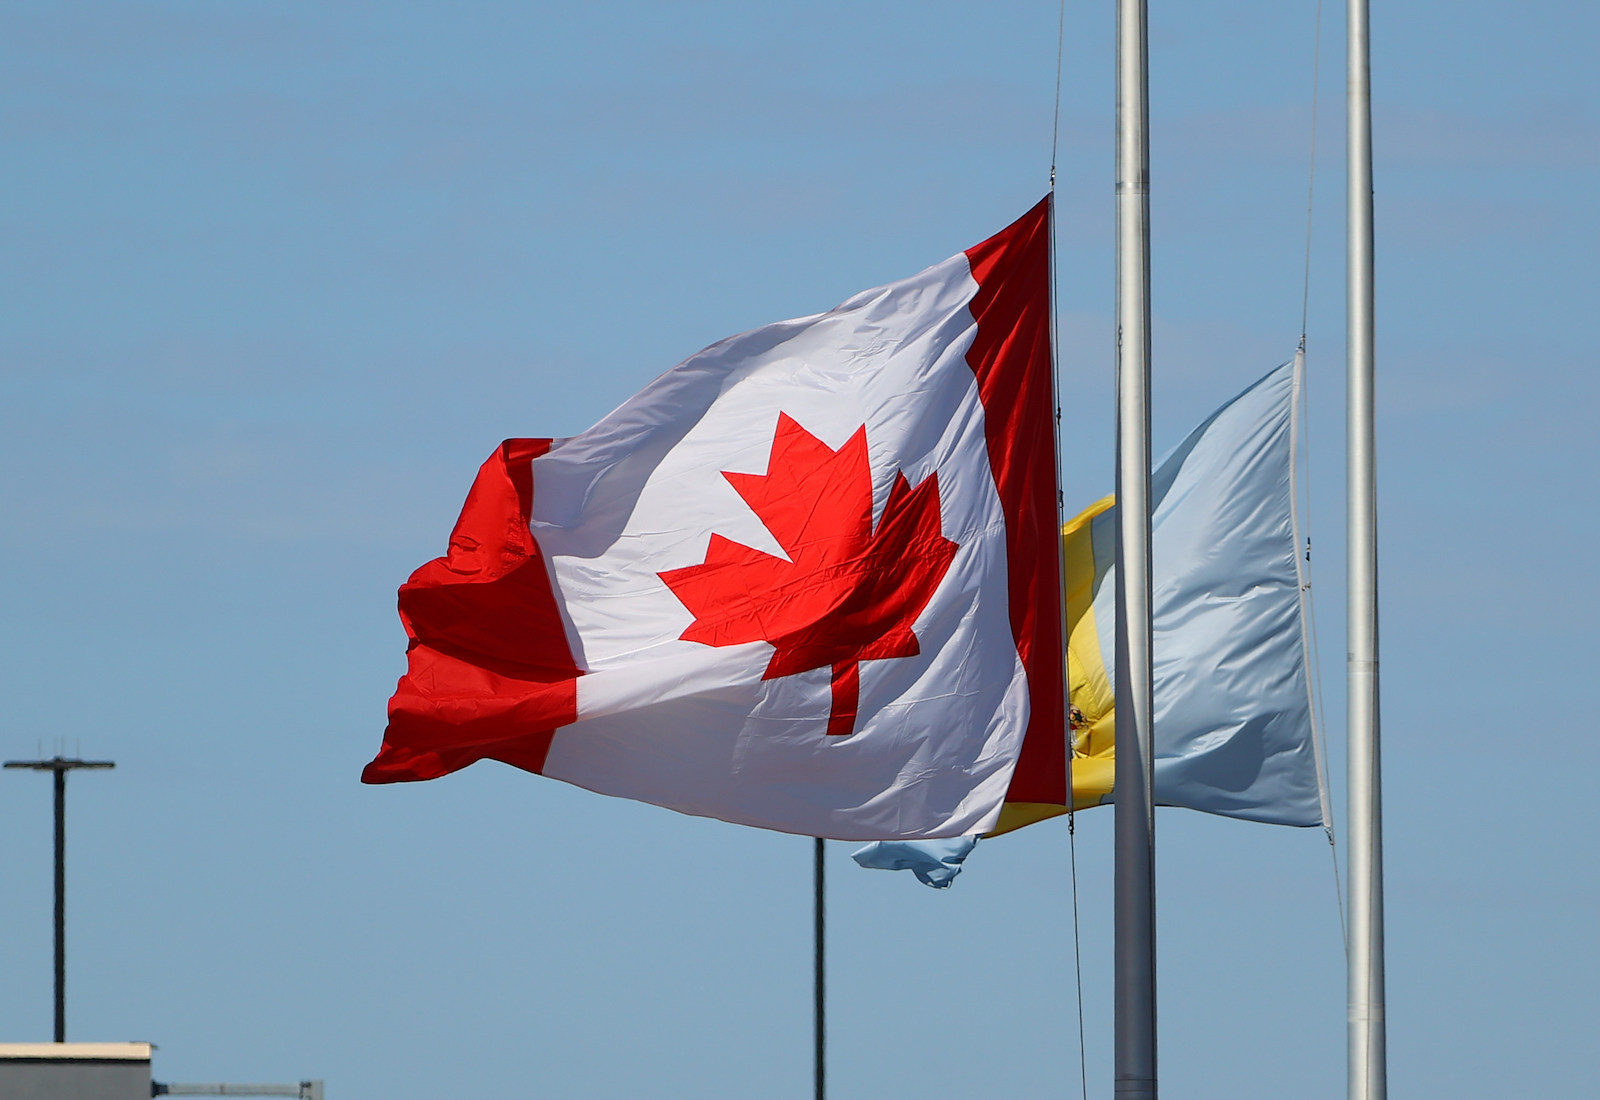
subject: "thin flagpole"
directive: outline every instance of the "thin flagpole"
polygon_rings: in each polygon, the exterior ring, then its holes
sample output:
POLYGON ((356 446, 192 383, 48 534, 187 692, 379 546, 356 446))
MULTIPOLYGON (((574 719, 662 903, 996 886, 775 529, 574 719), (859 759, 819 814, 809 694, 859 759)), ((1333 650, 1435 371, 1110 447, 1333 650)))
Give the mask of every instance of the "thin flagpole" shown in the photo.
POLYGON ((1115 1095, 1121 1100, 1153 1100, 1157 1097, 1152 729, 1149 384, 1150 377, 1148 81, 1147 0, 1117 0, 1117 493, 1115 700, 1117 720, 1114 841, 1115 1095))
POLYGON ((1350 901, 1348 1003, 1348 1083, 1350 1100, 1385 1100, 1386 1063, 1380 765, 1378 607, 1374 402, 1375 359, 1373 191, 1368 0, 1348 0, 1347 213, 1347 617, 1348 808, 1350 901))
POLYGON ((815 838, 814 856, 814 1100, 826 1100, 826 1065, 825 1052, 826 1028, 825 903, 825 839, 815 838))

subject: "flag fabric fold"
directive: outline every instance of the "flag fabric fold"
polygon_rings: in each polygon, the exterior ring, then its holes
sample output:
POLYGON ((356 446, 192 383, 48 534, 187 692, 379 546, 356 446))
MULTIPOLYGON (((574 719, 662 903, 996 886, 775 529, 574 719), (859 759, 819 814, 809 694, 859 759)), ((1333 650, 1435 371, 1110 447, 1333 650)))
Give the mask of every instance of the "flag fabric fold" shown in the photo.
POLYGON ((421 567, 400 591, 400 614, 411 644, 380 752, 362 776, 373 784, 434 778, 488 758, 601 792, 749 825, 839 839, 891 840, 959 836, 993 829, 1020 753, 1039 758, 1065 782, 1064 695, 1051 405, 1047 199, 997 236, 916 276, 859 294, 829 312, 767 326, 718 342, 667 372, 587 432, 562 440, 508 440, 482 465, 444 556, 421 567))
MULTIPOLYGON (((1160 463, 1152 478, 1155 802, 1260 822, 1300 826, 1326 824, 1324 795, 1313 737, 1301 581, 1293 506, 1294 419, 1299 385, 1295 362, 1275 369, 1209 417, 1160 463)), ((1105 497, 1064 526, 1062 533, 1073 737, 1072 784, 1077 809, 1111 802, 1114 764, 1114 501, 1105 497)), ((1065 799, 1052 802, 1010 796, 995 833, 1066 812, 1065 799)), ((856 853, 862 866, 885 867, 876 849, 856 853)), ((910 866, 915 854, 901 851, 896 857, 910 866)))
POLYGON ((866 868, 888 870, 911 870, 919 882, 934 888, 947 888, 960 872, 961 866, 977 845, 980 838, 976 834, 963 837, 917 841, 877 841, 853 852, 852 857, 858 865, 866 868))

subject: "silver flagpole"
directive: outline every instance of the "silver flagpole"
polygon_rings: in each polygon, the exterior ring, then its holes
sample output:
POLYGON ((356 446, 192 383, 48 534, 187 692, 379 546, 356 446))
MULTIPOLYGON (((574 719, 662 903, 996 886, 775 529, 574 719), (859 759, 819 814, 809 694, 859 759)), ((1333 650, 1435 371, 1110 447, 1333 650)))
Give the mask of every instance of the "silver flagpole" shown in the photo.
POLYGON ((1154 1100, 1157 1094, 1156 1043, 1154 860, 1152 777, 1152 728, 1149 389, 1150 369, 1147 0, 1117 0, 1117 425, 1116 660, 1115 853, 1115 1095, 1121 1100, 1154 1100))
POLYGON ((1374 392, 1374 243, 1368 0, 1348 0, 1347 209, 1347 482, 1348 663, 1347 668, 1349 822, 1350 938, 1348 988, 1348 1083, 1351 1100, 1383 1100, 1386 1096, 1386 1055, 1382 885, 1374 392))

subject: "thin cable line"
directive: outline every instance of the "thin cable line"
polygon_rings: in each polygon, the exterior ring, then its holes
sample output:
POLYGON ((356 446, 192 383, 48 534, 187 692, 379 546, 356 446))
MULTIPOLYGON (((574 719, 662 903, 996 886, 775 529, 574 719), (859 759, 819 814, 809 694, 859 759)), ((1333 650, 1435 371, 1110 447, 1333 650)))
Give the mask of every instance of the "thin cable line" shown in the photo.
MULTIPOLYGON (((1059 142, 1059 122, 1063 57, 1065 0, 1060 0, 1058 15, 1058 41, 1049 178, 1049 216, 1047 220, 1049 267, 1050 348, 1051 356, 1052 413, 1054 421, 1056 504, 1058 533, 1064 521, 1064 494, 1062 490, 1062 465, 1060 364, 1058 350, 1058 306, 1055 235, 1055 191, 1059 142)), ((1065 610, 1063 601, 1062 620, 1062 646, 1066 645, 1065 610)), ((1068 728, 1068 742, 1070 758, 1070 728, 1068 728)), ((1070 795, 1070 765, 1068 779, 1070 795)))
MULTIPOLYGON (((1317 633, 1317 624, 1313 583, 1311 577, 1311 541, 1308 535, 1304 551, 1306 563, 1305 574, 1305 592, 1311 650, 1311 661, 1315 679, 1313 701, 1316 711, 1317 731, 1325 729, 1326 721, 1323 706, 1324 691, 1317 633)), ((1335 829, 1330 804, 1324 829, 1330 850, 1337 908, 1343 944, 1348 957, 1348 933, 1335 829)), ((1318 762, 1321 783, 1325 788, 1328 784, 1327 761, 1324 741, 1319 735, 1318 762)), ((1307 480, 1310 480, 1308 440, 1307 453, 1307 480)), ((1311 494, 1307 487, 1307 505, 1309 510, 1311 494)))
MULTIPOLYGON (((1057 341, 1059 307, 1055 266, 1055 197, 1059 143, 1059 123, 1063 64, 1065 0, 1059 0, 1057 58, 1049 179, 1050 215, 1048 220, 1050 267, 1050 316, 1052 393, 1054 428, 1058 555, 1060 543, 1059 532, 1064 522, 1064 494, 1062 490, 1062 427, 1060 369, 1057 341)), ((1066 787, 1072 902, 1074 970, 1075 974, 1080 1074, 1083 1100, 1088 1099, 1078 885, 1077 879, 1074 800, 1071 762, 1075 754, 1070 721, 1070 684, 1069 680, 1064 717, 1067 766, 1066 787)), ((1063 656, 1066 647, 1065 596, 1062 592, 1062 634, 1063 656)))
POLYGON ((1065 0, 1060 0, 1058 16, 1058 43, 1055 93, 1052 124, 1052 140, 1049 182, 1051 192, 1055 190, 1058 146, 1059 142, 1059 121, 1063 62, 1064 20, 1065 0))
MULTIPOLYGON (((1301 606, 1308 642, 1309 682, 1313 744, 1324 822, 1324 832, 1330 847, 1341 938, 1348 954, 1348 937, 1331 798, 1326 797, 1330 788, 1325 734, 1326 721, 1323 705, 1324 695, 1312 575, 1310 535, 1306 535, 1303 550, 1299 543, 1302 527, 1296 517, 1293 522, 1296 541, 1296 568, 1301 587, 1301 606)), ((1307 358, 1303 348, 1297 355, 1296 387, 1300 390, 1293 414, 1304 449, 1306 467, 1305 488, 1307 527, 1312 503, 1309 427, 1309 372, 1306 368, 1307 358)), ((1290 461, 1297 462, 1299 446, 1290 461)), ((1291 467, 1291 481, 1296 480, 1291 467)))
MULTIPOLYGON (((1316 156, 1320 91, 1320 64, 1323 2, 1317 0, 1315 15, 1306 222, 1299 349, 1304 365, 1308 339, 1309 293, 1312 267, 1316 156)), ((1324 693, 1311 569, 1311 538, 1307 535, 1304 553, 1303 590, 1310 637, 1311 663, 1315 678, 1313 726, 1321 790, 1326 791, 1330 785, 1323 732, 1326 726, 1323 704, 1324 693)), ((1324 803, 1325 834, 1329 844, 1341 938, 1348 958, 1349 941, 1334 821, 1330 804, 1324 803)), ((1308 385, 1310 371, 1304 371, 1302 379, 1302 411, 1297 413, 1303 426, 1306 461, 1305 492, 1307 523, 1312 512, 1312 479, 1308 385)), ((1303 552, 1296 546, 1297 557, 1303 552)))
MULTIPOLYGON (((1062 454, 1059 358, 1057 349, 1058 299, 1055 266, 1055 196, 1059 145, 1059 124, 1064 48, 1065 0, 1060 0, 1058 11, 1057 61, 1053 110, 1049 187, 1051 198, 1048 225, 1050 236, 1050 298, 1052 389, 1056 470, 1057 539, 1059 548, 1059 531, 1064 522, 1064 495, 1062 491, 1062 454)), ((1067 774, 1066 795, 1068 819, 1074 955, 1080 1074, 1083 1100, 1088 1099, 1079 904, 1075 832, 1075 812, 1071 762, 1075 754, 1070 721, 1070 681, 1066 701, 1067 713, 1063 715, 1066 737, 1067 774)), ((1066 647, 1065 596, 1062 592, 1062 645, 1066 647)))
MULTIPOLYGON (((1341 938, 1347 957, 1349 952, 1348 930, 1335 828, 1329 813, 1329 820, 1324 829, 1330 850, 1337 908, 1341 932, 1341 938)), ((1306 553, 1308 557, 1306 594, 1312 640, 1312 660, 1316 678, 1315 704, 1320 722, 1325 725, 1322 704, 1323 690, 1320 659, 1316 638, 1316 617, 1309 576, 1310 541, 1308 538, 1306 553)), ((1322 782, 1327 783, 1325 752, 1319 751, 1319 766, 1323 771, 1322 782)))
POLYGON ((1301 322, 1300 329, 1300 350, 1305 351, 1308 323, 1309 289, 1311 276, 1313 215, 1320 70, 1320 52, 1322 17, 1322 0, 1317 0, 1314 39, 1308 190, 1301 322))
POLYGON ((1088 1099, 1086 1063, 1086 1051, 1081 960, 1078 885, 1077 876, 1075 836, 1075 811, 1070 804, 1075 799, 1070 788, 1067 796, 1069 803, 1068 818, 1072 897, 1074 961, 1076 975, 1078 1036, 1080 1048, 1080 1073, 1083 1100, 1088 1099))

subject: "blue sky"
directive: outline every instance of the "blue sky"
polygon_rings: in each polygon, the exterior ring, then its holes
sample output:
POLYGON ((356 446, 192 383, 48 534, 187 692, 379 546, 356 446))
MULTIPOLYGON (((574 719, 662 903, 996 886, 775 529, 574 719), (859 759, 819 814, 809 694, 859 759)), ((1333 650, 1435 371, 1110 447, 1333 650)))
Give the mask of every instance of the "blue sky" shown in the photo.
MULTIPOLYGON (((330 1098, 809 1096, 810 842, 632 805, 486 764, 429 785, 360 787, 404 653, 393 593, 411 569, 439 552, 476 465, 502 437, 578 432, 673 362, 731 332, 820 309, 977 243, 1038 200, 1048 175, 1056 7, 908 2, 797 5, 12 3, 0 15, 0 556, 5 570, 0 749, 8 759, 59 748, 119 764, 70 781, 69 1038, 154 1040, 162 1081, 326 1079, 330 1098)), ((1589 4, 1374 5, 1384 706, 1391 1070, 1396 1093, 1476 1097, 1584 1092, 1597 974, 1590 623, 1596 621, 1593 258, 1600 249, 1600 91, 1591 58, 1600 20, 1589 4)), ((1316 4, 1224 0, 1152 11, 1155 439, 1158 451, 1293 349, 1299 333, 1316 4)), ((1069 1093, 1079 1074, 1067 834, 1053 822, 983 846, 955 888, 938 894, 831 854, 831 1080, 836 1096, 1069 1093)), ((1344 962, 1327 845, 1319 834, 1164 812, 1158 817, 1162 1084, 1175 1097, 1337 1097, 1344 1093, 1344 962)), ((1057 242, 1070 504, 1091 502, 1111 485, 1112 5, 1067 5, 1057 242)), ((1322 669, 1342 811, 1343 11, 1325 10, 1309 323, 1312 516, 1322 669)), ((50 1037, 49 783, 14 771, 1 778, 0 1039, 50 1037)), ((1110 1092, 1110 813, 1083 814, 1077 833, 1089 1087, 1110 1092)))

